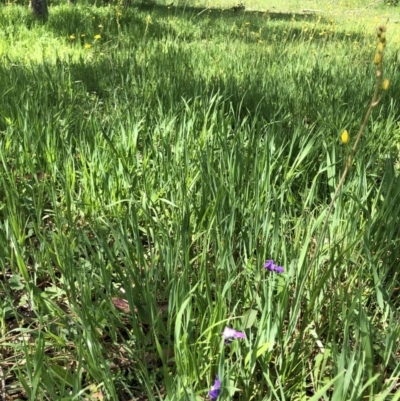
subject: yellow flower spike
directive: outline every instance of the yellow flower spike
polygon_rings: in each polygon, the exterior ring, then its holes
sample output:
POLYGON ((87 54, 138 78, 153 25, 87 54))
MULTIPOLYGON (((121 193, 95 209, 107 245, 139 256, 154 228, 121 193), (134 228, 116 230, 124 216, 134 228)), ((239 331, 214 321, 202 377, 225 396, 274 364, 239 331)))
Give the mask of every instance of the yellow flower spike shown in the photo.
POLYGON ((342 143, 347 144, 349 141, 349 135, 347 130, 344 130, 341 135, 341 139, 342 143))
POLYGON ((381 55, 378 53, 376 53, 374 57, 374 63, 375 65, 379 65, 381 61, 381 55))
POLYGON ((389 87, 390 83, 389 79, 385 79, 382 84, 382 88, 385 92, 389 87))

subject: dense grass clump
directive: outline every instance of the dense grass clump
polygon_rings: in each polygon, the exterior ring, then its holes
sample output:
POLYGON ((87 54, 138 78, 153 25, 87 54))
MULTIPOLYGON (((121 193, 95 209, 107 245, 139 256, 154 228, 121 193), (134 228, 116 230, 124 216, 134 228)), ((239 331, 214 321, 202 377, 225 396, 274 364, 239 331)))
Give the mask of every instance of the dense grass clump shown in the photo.
POLYGON ((372 112, 355 154, 348 158, 357 133, 371 100, 376 80, 374 57, 376 46, 375 26, 342 24, 341 16, 243 12, 189 7, 111 5, 53 5, 46 24, 35 22, 26 9, 12 4, 0 8, 0 305, 1 355, 0 387, 10 397, 33 400, 203 400, 219 375, 222 400, 395 400, 399 398, 399 350, 400 173, 399 71, 398 56, 391 48, 397 37, 396 29, 389 22, 383 72, 391 83, 372 112), (350 171, 329 214, 328 209, 348 160, 350 171), (226 345, 221 335, 227 326, 244 334, 226 345), (339 136, 346 129, 350 137, 345 145, 339 136))

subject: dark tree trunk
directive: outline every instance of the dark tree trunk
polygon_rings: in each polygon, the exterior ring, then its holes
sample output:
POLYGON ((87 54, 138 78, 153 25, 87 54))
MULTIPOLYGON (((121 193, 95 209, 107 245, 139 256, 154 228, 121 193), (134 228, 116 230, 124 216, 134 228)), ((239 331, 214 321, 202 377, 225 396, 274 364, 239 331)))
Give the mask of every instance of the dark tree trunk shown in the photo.
POLYGON ((48 16, 48 13, 47 0, 31 0, 30 3, 31 10, 34 16, 40 19, 46 20, 48 16))

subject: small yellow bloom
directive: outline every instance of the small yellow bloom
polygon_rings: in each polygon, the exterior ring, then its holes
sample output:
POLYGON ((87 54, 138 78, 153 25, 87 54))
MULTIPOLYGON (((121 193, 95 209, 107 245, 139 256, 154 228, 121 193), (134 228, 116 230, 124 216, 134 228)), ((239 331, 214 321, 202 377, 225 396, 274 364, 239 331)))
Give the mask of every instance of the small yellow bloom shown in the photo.
POLYGON ((376 65, 380 64, 381 60, 381 55, 378 53, 376 53, 374 57, 374 64, 376 65))
POLYGON ((89 44, 85 44, 84 47, 86 49, 90 49, 91 47, 91 45, 89 44))
POLYGON ((101 35, 99 34, 98 34, 93 37, 97 40, 101 39, 101 35))
POLYGON ((103 28, 103 25, 99 24, 101 25, 98 25, 98 29, 99 27, 100 29, 103 28))
POLYGON ((69 37, 69 39, 73 40, 74 38, 75 40, 75 35, 73 34, 72 33, 69 37))
POLYGON ((384 48, 384 46, 382 42, 379 42, 377 46, 377 51, 378 53, 382 53, 384 48))
POLYGON ((382 84, 382 89, 386 91, 389 87, 390 82, 389 79, 385 79, 382 84))
POLYGON ((341 139, 344 144, 347 144, 349 141, 349 135, 347 130, 344 130, 341 135, 341 139))

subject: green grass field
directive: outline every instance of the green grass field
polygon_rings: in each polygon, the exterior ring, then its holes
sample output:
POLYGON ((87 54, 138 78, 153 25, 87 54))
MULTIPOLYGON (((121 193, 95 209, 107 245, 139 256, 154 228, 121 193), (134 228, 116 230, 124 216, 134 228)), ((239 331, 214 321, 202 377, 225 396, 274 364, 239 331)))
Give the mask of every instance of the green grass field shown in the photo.
POLYGON ((400 400, 400 55, 400 6, 368 1, 254 1, 245 2, 246 11, 229 10, 238 2, 152 4, 51 4, 46 24, 33 20, 27 5, 2 4, 0 13, 0 400, 131 400, 206 401, 217 374, 222 384, 218 401, 400 400), (382 98, 373 109, 355 153, 351 151, 373 96, 376 80, 376 28, 383 23, 388 27, 382 77, 391 80, 387 92, 377 87, 382 98), (228 326, 246 335, 225 345, 222 332, 228 326), (264 269, 264 262, 271 259, 284 268, 283 275, 264 269), (333 198, 347 164, 349 169, 337 200, 333 198), (342 131, 349 131, 349 144, 341 142, 342 131))

